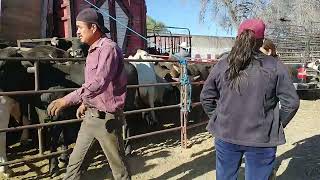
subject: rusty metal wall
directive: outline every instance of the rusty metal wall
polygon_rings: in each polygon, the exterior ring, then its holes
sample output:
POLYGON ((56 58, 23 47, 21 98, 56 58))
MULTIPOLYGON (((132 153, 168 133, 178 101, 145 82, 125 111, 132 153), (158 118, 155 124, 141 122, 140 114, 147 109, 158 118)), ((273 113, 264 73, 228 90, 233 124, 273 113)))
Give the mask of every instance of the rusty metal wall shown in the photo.
POLYGON ((43 0, 1 0, 1 4, 0 39, 14 41, 18 39, 35 38, 42 38, 41 18, 42 10, 42 6, 43 0))

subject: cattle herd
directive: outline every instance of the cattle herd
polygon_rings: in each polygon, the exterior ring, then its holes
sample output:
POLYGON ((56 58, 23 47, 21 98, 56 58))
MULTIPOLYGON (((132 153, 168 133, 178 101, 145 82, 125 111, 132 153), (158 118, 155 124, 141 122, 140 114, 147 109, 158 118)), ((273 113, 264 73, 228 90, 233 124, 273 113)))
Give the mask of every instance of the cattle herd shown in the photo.
MULTIPOLYGON (((34 62, 28 60, 28 58, 56 58, 85 57, 87 54, 88 47, 82 44, 76 39, 68 41, 64 39, 53 38, 49 44, 45 45, 40 45, 30 48, 7 47, 0 50, 0 58, 16 57, 20 57, 22 61, 0 61, 0 90, 5 92, 12 91, 21 91, 34 90, 35 86, 34 73, 30 73, 30 68, 34 66, 34 62)), ((44 123, 50 121, 59 121, 69 119, 76 119, 75 115, 76 107, 68 108, 64 110, 56 117, 49 117, 46 111, 48 105, 54 100, 64 96, 67 92, 56 92, 52 93, 44 93, 40 95, 26 95, 0 96, 0 129, 7 128, 10 120, 14 120, 20 125, 25 125, 39 123, 44 123)), ((138 59, 142 62, 131 62, 125 61, 125 66, 128 76, 128 85, 134 85, 173 82, 179 81, 180 73, 179 64, 170 62, 147 62, 148 59, 155 59, 143 50, 138 50, 134 56, 130 56, 129 59, 138 59)), ((39 90, 50 90, 66 88, 75 88, 80 86, 84 81, 84 61, 59 62, 49 61, 40 61, 38 65, 39 67, 39 90)), ((176 85, 155 86, 134 88, 128 88, 125 106, 125 111, 127 111, 158 106, 173 105, 180 103, 180 86, 176 85)), ((52 126, 45 131, 46 148, 52 152, 57 151, 58 145, 65 149, 74 142, 79 128, 79 124, 67 124, 52 126)), ((161 124, 155 112, 151 111, 150 113, 134 114, 130 114, 126 115, 126 122, 124 128, 124 135, 127 137, 135 134, 135 129, 140 122, 149 127, 154 127, 161 124)), ((212 65, 208 64, 188 64, 188 75, 192 81, 204 81, 207 77, 211 69, 212 65)), ((21 145, 36 144, 37 141, 28 130, 24 130, 20 136, 21 145)), ((193 121, 198 121, 205 117, 201 106, 193 107, 189 117, 193 121)), ((0 133, 0 160, 6 161, 6 143, 6 133, 0 133)), ((193 85, 192 93, 191 97, 193 102, 199 102, 199 96, 203 85, 193 85)), ((54 176, 58 171, 58 158, 54 157, 50 159, 50 173, 54 176)), ((126 153, 130 154, 132 142, 126 142, 126 153)), ((65 162, 67 161, 67 155, 62 155, 59 160, 65 162)))

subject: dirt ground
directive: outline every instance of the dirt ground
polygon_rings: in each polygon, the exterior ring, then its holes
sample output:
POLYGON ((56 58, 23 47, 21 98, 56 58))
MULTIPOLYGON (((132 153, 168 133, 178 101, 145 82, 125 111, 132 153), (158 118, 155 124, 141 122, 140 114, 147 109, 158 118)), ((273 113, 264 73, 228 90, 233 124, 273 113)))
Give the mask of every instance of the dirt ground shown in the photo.
MULTIPOLYGON (((164 135, 158 135, 135 141, 133 156, 128 159, 131 167, 134 180, 159 179, 215 179, 215 150, 212 136, 206 132, 204 127, 199 127, 189 132, 189 149, 181 149, 179 142, 180 138, 178 133, 168 133, 164 135)), ((295 117, 285 130, 287 140, 286 144, 278 147, 277 158, 277 180, 305 180, 320 179, 320 112, 320 100, 314 101, 310 101, 302 100, 300 109, 295 117)), ((48 160, 44 160, 22 165, 15 165, 11 166, 14 172, 14 177, 9 179, 50 179, 46 173, 48 169, 48 160)), ((94 180, 99 179, 111 179, 111 171, 103 155, 98 155, 92 162, 89 169, 85 174, 82 179, 94 180)), ((61 175, 53 179, 61 179, 66 168, 61 168, 61 175)), ((244 179, 243 175, 244 169, 241 167, 239 178, 244 179)))

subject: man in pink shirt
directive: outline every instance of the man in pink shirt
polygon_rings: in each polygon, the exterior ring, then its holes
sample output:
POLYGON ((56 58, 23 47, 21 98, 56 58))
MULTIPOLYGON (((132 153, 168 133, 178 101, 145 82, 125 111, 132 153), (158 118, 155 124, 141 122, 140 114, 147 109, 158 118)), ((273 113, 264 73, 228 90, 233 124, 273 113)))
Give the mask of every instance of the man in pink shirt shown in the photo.
POLYGON ((124 107, 126 94, 127 76, 124 67, 122 52, 115 42, 106 37, 105 33, 110 32, 104 25, 103 16, 94 9, 88 8, 83 10, 78 14, 76 24, 78 29, 77 34, 82 42, 90 45, 89 52, 86 60, 85 75, 85 82, 80 88, 60 99, 55 100, 49 105, 48 110, 49 115, 57 115, 63 109, 68 106, 81 104, 77 111, 76 116, 83 119, 76 143, 70 158, 66 174, 64 179, 80 179, 80 167, 88 150, 94 139, 97 139, 107 158, 113 173, 114 179, 130 179, 130 173, 125 159, 124 152, 123 139, 121 135, 123 122, 123 115, 122 111, 124 107))

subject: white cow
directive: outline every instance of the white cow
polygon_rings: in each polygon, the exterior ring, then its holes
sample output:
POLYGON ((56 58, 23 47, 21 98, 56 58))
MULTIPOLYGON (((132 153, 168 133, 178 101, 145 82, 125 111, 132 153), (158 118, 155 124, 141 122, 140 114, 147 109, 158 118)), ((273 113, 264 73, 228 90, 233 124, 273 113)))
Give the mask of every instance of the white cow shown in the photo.
POLYGON ((319 72, 320 72, 320 64, 319 66, 320 62, 320 59, 317 60, 307 64, 307 67, 310 68, 311 68, 319 72))
MULTIPOLYGON (((136 67, 138 74, 138 80, 140 85, 143 84, 148 84, 161 83, 168 82, 163 79, 157 76, 154 69, 154 63, 152 62, 145 62, 141 61, 143 62, 130 62, 136 67)), ((146 87, 140 87, 139 90, 140 95, 142 102, 148 104, 152 109, 154 106, 155 102, 163 103, 163 99, 164 93, 166 89, 171 90, 173 86, 167 85, 169 86, 160 86, 154 87, 156 86, 146 87)), ((129 59, 137 59, 141 60, 152 59, 157 59, 150 56, 149 55, 146 51, 141 50, 137 50, 137 53, 133 56, 129 56, 129 59)), ((153 125, 157 123, 158 123, 158 121, 154 111, 151 111, 152 120, 148 117, 147 117, 145 113, 142 113, 144 119, 145 118, 146 119, 149 125, 153 125)))

